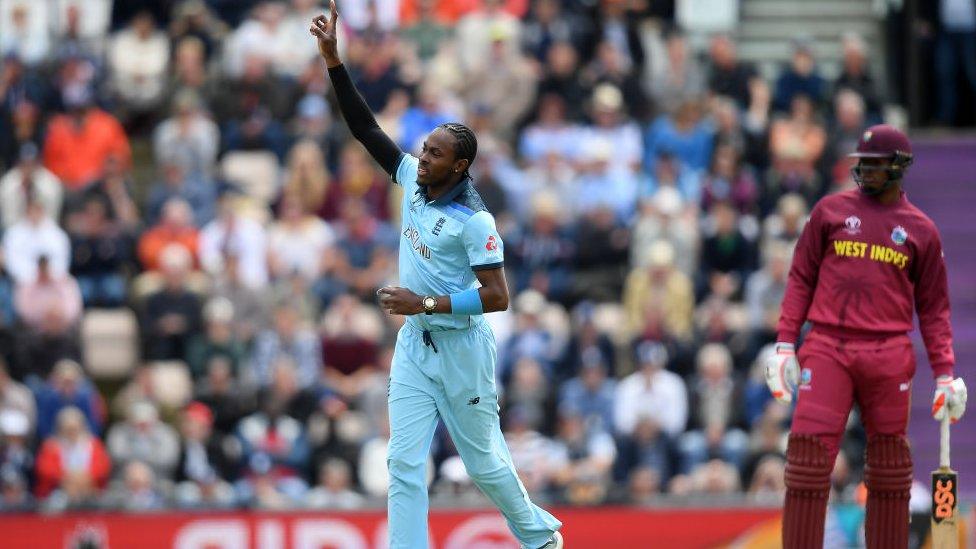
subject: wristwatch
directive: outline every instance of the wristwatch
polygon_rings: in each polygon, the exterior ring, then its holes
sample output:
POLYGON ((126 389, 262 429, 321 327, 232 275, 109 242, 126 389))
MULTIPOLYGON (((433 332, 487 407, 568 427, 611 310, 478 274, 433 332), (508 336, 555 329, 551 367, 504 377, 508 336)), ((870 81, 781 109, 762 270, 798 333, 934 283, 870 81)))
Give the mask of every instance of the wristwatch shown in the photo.
POLYGON ((433 314, 435 309, 437 305, 437 299, 432 296, 425 296, 422 301, 423 309, 424 307, 425 314, 429 315, 433 314))

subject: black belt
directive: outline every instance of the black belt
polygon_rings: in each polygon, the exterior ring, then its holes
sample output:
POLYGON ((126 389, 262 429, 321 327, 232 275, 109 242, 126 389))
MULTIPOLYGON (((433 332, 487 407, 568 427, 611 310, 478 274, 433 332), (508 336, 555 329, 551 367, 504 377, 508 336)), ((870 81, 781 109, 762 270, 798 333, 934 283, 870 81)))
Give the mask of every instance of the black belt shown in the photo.
POLYGON ((422 335, 423 343, 427 346, 431 347, 436 354, 438 352, 430 331, 428 330, 423 330, 422 335))

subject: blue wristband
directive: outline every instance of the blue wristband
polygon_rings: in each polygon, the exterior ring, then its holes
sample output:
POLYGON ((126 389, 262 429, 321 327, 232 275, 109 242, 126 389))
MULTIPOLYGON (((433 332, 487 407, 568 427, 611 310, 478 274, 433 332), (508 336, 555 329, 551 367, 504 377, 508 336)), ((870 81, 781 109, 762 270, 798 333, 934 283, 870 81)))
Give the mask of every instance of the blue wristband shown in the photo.
POLYGON ((451 314, 464 315, 478 315, 483 314, 483 306, 478 289, 475 288, 456 293, 450 295, 451 309, 451 314))

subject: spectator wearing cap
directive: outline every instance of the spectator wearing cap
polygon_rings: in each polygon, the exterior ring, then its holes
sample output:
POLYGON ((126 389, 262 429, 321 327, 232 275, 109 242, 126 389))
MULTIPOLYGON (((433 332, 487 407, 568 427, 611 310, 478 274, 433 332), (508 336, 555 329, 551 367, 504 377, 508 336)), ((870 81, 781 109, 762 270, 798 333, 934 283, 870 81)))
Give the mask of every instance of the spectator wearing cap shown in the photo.
POLYGON ((77 193, 98 179, 109 156, 116 155, 123 165, 128 166, 131 158, 129 141, 122 126, 113 115, 95 106, 92 91, 80 84, 72 84, 64 90, 63 100, 68 112, 53 117, 48 126, 43 155, 45 166, 61 180, 67 191, 77 193))
POLYGON ((159 222, 143 233, 138 242, 137 249, 138 258, 143 268, 147 271, 159 271, 162 267, 161 262, 163 251, 171 245, 180 245, 190 252, 196 265, 198 261, 199 239, 199 230, 194 226, 193 213, 189 204, 181 198, 175 197, 166 201, 162 208, 162 212, 159 222))
POLYGON ((787 69, 781 72, 776 82, 773 100, 773 109, 780 111, 787 111, 791 109, 791 103, 796 95, 806 95, 815 107, 823 104, 827 90, 826 84, 817 67, 814 52, 814 43, 810 37, 801 37, 793 40, 793 50, 791 64, 787 69))
POLYGON ((614 157, 615 151, 612 142, 608 140, 591 139, 584 142, 582 152, 582 165, 574 185, 577 193, 574 206, 577 213, 585 216, 603 208, 610 210, 620 224, 629 223, 635 210, 638 191, 638 178, 633 172, 620 166, 614 157))
POLYGON ((5 268, 16 284, 26 284, 34 282, 38 275, 38 261, 41 256, 46 257, 50 274, 58 277, 67 273, 70 259, 70 241, 66 233, 47 212, 43 203, 32 196, 27 198, 25 215, 4 232, 2 244, 5 268))
POLYGON ((202 317, 204 323, 202 332, 193 336, 187 348, 186 360, 193 378, 199 380, 206 376, 207 366, 214 358, 219 357, 226 359, 235 373, 241 371, 242 365, 246 357, 246 347, 233 330, 233 321, 235 314, 234 306, 227 298, 217 297, 209 300, 203 308, 202 317))
POLYGON ((516 127, 534 103, 536 94, 536 83, 531 64, 521 52, 517 40, 513 40, 510 34, 511 30, 504 25, 496 25, 489 28, 490 45, 486 55, 467 67, 460 94, 468 104, 482 106, 491 112, 491 132, 499 138, 508 141, 514 139, 516 127))
POLYGON ((232 503, 233 491, 227 480, 233 480, 234 470, 232 459, 225 450, 225 445, 222 436, 213 432, 213 414, 205 404, 197 401, 190 403, 183 411, 180 421, 180 450, 173 478, 176 483, 174 494, 179 505, 183 507, 195 507, 208 506, 227 507, 232 503))
POLYGON ((690 415, 689 430, 680 436, 678 443, 682 459, 682 473, 689 473, 710 459, 717 458, 738 467, 742 465, 748 450, 749 437, 741 428, 743 424, 741 414, 743 407, 741 388, 733 376, 731 352, 723 345, 710 342, 701 348, 697 356, 696 374, 689 383, 690 415))
POLYGON ((695 299, 692 279, 675 267, 675 248, 666 240, 658 240, 652 244, 648 253, 646 266, 638 266, 628 275, 623 292, 623 304, 626 311, 631 333, 638 335, 654 332, 681 340, 691 339, 692 331, 692 319, 695 299), (660 325, 650 322, 654 319, 660 319, 660 325))
POLYGON ((201 324, 201 301, 199 296, 190 290, 187 281, 192 265, 192 257, 189 251, 177 244, 173 244, 164 249, 161 255, 161 263, 164 287, 147 296, 141 309, 141 326, 146 357, 151 360, 184 360, 190 339, 199 331, 201 324))
POLYGON ((188 89, 184 89, 177 92, 173 100, 172 115, 156 126, 152 137, 154 154, 157 160, 165 159, 169 162, 179 165, 184 173, 194 177, 210 178, 215 173, 216 159, 220 143, 220 135, 218 127, 204 112, 202 102, 198 92, 188 89))
POLYGON ((28 365, 31 373, 45 376, 56 361, 61 358, 77 356, 77 330, 82 314, 82 298, 77 281, 67 273, 58 273, 52 270, 47 256, 41 256, 37 261, 37 275, 33 281, 22 283, 16 287, 14 299, 16 312, 25 328, 17 340, 21 364, 28 365))
POLYGON ((63 408, 71 407, 81 412, 86 420, 88 430, 96 434, 100 433, 105 421, 105 406, 101 397, 78 363, 68 358, 57 362, 46 382, 33 384, 33 388, 37 405, 37 439, 42 440, 54 432, 58 415, 63 408))
POLYGON ((624 378, 617 386, 613 400, 614 406, 614 425, 618 434, 626 436, 632 435, 640 422, 648 420, 652 422, 658 431, 670 437, 676 437, 684 431, 688 417, 688 404, 685 383, 678 375, 665 369, 669 359, 667 349, 660 343, 648 340, 640 342, 636 348, 637 371, 624 378))
POLYGON ((582 417, 586 428, 612 433, 614 429, 614 399, 616 383, 612 377, 611 366, 605 363, 601 352, 595 347, 589 347, 581 353, 581 369, 577 377, 572 378, 560 386, 558 405, 560 413, 566 414, 568 410, 582 417))
POLYGON ((641 130, 636 123, 629 119, 624 109, 624 96, 619 87, 611 83, 601 83, 594 88, 589 100, 589 114, 593 124, 582 127, 579 137, 579 152, 593 151, 595 146, 604 147, 609 143, 612 165, 615 170, 636 172, 640 169, 644 153, 642 146, 641 130))
POLYGON ((487 57, 492 46, 493 36, 504 35, 506 41, 511 41, 513 46, 517 46, 521 39, 522 21, 518 18, 524 14, 527 3, 517 2, 521 9, 507 9, 506 3, 516 4, 516 2, 507 2, 503 0, 483 0, 478 7, 462 16, 457 22, 456 35, 465 38, 458 45, 458 50, 457 54, 463 70, 468 70, 487 57))
POLYGON ((6 360, 0 354, 0 412, 7 410, 19 411, 27 420, 29 432, 32 436, 37 424, 37 410, 34 395, 28 387, 12 378, 6 360))
MULTIPOLYGON (((674 186, 666 185, 657 189, 653 195, 643 198, 639 204, 639 212, 632 231, 630 254, 630 264, 635 267, 646 267, 649 263, 654 242, 661 240, 670 243, 673 249, 687 251, 675 257, 675 265, 683 273, 690 276, 696 271, 698 262, 697 250, 699 245, 699 223, 696 208, 684 201, 680 192, 674 186)), ((659 162, 658 166, 659 172, 666 163, 659 162)))
POLYGON ((106 439, 109 452, 118 470, 132 462, 142 462, 149 466, 159 478, 170 478, 177 464, 179 457, 179 437, 174 429, 160 420, 156 406, 149 400, 134 401, 130 406, 125 421, 114 425, 109 429, 106 439))
POLYGON ((170 43, 166 33, 158 28, 151 12, 142 10, 133 16, 125 29, 119 31, 112 37, 108 46, 107 57, 108 67, 112 76, 113 91, 120 100, 122 109, 126 111, 131 123, 133 117, 154 117, 153 111, 163 102, 170 57, 170 43))
POLYGON ((84 415, 79 409, 69 406, 57 413, 57 431, 42 443, 37 455, 35 493, 40 498, 57 497, 51 506, 58 507, 92 505, 95 499, 107 483, 111 470, 111 460, 102 443, 89 429, 84 415))
POLYGON ((260 289, 268 283, 267 254, 267 236, 264 227, 257 221, 239 213, 236 202, 240 194, 239 190, 230 186, 223 189, 220 200, 217 218, 203 227, 200 236, 200 261, 205 272, 217 276, 224 267, 224 258, 229 254, 236 256, 241 279, 247 286, 260 289))
POLYGON ((120 307, 126 299, 126 284, 125 273, 133 260, 134 239, 120 225, 109 217, 108 204, 99 196, 89 196, 84 202, 82 210, 69 218, 68 222, 72 253, 71 266, 71 274, 76 277, 86 307, 120 307))
POLYGON ((8 229, 23 218, 29 201, 33 200, 42 204, 46 217, 50 219, 59 219, 62 202, 62 189, 60 181, 37 161, 38 151, 37 146, 32 143, 25 143, 20 149, 18 163, 0 178, 0 223, 4 229, 8 229))

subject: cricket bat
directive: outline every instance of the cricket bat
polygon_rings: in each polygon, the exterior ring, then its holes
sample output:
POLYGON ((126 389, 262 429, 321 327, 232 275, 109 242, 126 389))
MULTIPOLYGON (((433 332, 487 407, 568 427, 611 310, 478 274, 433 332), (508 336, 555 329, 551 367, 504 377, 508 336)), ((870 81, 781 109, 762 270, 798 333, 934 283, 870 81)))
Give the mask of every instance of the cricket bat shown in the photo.
POLYGON ((932 549, 959 549, 957 513, 957 494, 958 482, 957 473, 950 468, 950 421, 946 413, 946 417, 942 419, 940 429, 940 459, 939 468, 931 473, 932 486, 931 535, 932 549))

